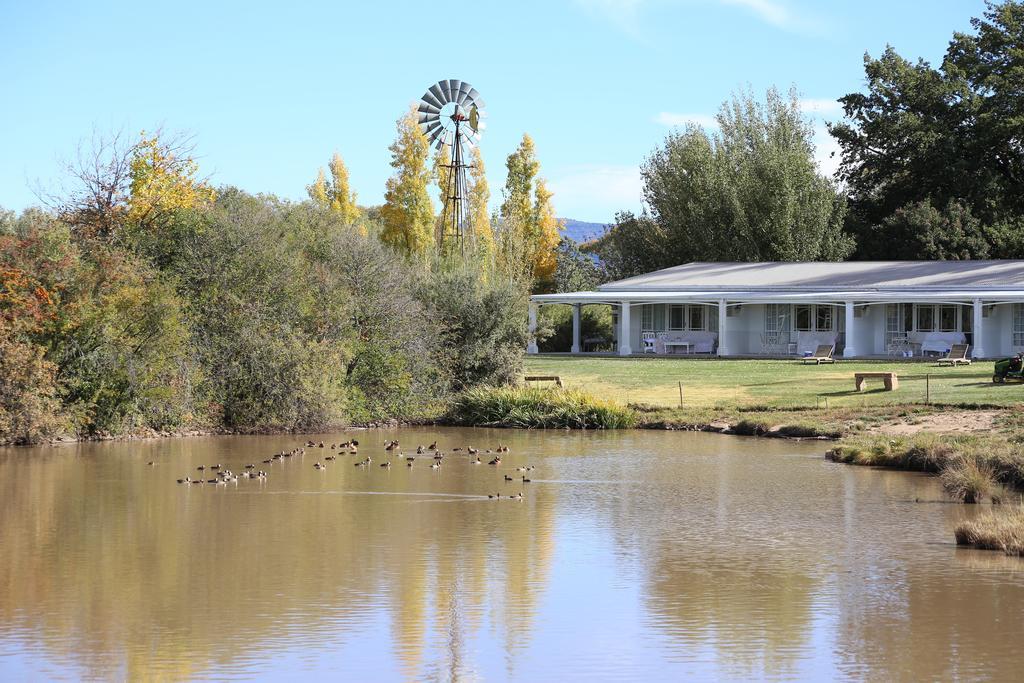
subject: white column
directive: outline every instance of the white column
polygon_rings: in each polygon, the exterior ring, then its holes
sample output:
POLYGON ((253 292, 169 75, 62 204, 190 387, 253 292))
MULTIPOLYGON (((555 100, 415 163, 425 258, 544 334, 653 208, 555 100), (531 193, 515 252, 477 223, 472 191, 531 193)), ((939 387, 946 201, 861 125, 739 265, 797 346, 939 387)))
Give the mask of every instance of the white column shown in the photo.
POLYGON ((853 357, 857 355, 855 348, 855 327, 854 302, 848 300, 845 304, 845 342, 844 346, 843 357, 853 357))
POLYGON ((538 349, 536 340, 537 318, 537 313, 538 309, 537 304, 530 302, 529 305, 528 332, 527 354, 538 354, 538 349))
POLYGON ((723 298, 718 305, 718 347, 717 352, 718 356, 726 356, 730 355, 727 340, 727 309, 726 302, 723 298))
POLYGON ((581 328, 581 304, 577 303, 572 305, 572 337, 571 354, 579 354, 581 350, 580 338, 581 328))
POLYGON ((620 304, 620 326, 618 344, 618 353, 622 356, 628 356, 632 354, 630 342, 631 334, 630 309, 630 302, 625 301, 620 304))
POLYGON ((983 309, 981 299, 973 299, 973 306, 972 337, 973 345, 971 352, 971 358, 981 358, 987 356, 983 342, 983 309))

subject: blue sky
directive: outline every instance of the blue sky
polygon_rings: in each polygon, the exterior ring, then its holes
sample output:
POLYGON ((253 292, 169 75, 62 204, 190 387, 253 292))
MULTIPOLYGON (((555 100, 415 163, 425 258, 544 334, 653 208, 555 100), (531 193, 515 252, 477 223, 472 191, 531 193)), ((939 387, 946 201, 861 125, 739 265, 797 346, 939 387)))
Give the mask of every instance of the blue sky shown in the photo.
MULTIPOLYGON (((461 3, 317 2, 67 2, 0 0, 0 206, 18 210, 38 202, 32 187, 58 181, 60 164, 93 129, 136 131, 157 126, 194 133, 202 169, 216 183, 298 199, 335 149, 343 154, 361 204, 381 202, 396 118, 431 84, 444 77, 468 80, 487 102, 488 120, 482 147, 494 198, 499 200, 506 158, 525 131, 532 134, 560 216, 604 222, 620 209, 638 210, 642 198, 638 166, 674 124, 690 119, 705 122, 732 91, 748 85, 757 92, 796 85, 817 123, 839 116, 835 98, 862 87, 864 51, 877 55, 890 43, 904 56, 939 61, 953 31, 970 31, 969 19, 984 11, 983 0, 816 2, 809 0, 566 0, 461 3)), ((828 136, 821 133, 819 156, 830 170, 828 136)))

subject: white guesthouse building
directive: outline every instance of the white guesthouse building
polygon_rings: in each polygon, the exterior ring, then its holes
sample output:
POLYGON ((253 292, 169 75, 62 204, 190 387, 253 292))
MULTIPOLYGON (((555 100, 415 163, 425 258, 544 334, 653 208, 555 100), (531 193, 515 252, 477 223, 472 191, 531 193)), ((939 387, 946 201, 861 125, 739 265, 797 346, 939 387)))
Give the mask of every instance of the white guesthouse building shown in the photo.
POLYGON ((530 354, 538 351, 534 336, 538 306, 567 304, 573 308, 572 354, 584 353, 599 340, 580 339, 580 307, 593 303, 613 306, 616 337, 601 346, 612 344, 619 355, 665 354, 700 354, 726 357, 802 356, 820 344, 834 344, 837 357, 918 357, 945 354, 954 343, 968 343, 973 358, 1005 356, 1024 351, 1024 260, 970 261, 690 263, 602 285, 595 291, 534 295, 530 300, 530 354))

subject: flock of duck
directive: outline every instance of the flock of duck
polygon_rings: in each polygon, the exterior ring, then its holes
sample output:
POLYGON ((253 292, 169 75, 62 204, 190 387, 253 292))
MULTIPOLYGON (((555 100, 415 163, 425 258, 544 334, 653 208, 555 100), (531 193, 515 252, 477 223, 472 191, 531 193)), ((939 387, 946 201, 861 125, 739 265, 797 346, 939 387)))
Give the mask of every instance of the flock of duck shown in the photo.
MULTIPOLYGON (((196 468, 199 473, 213 473, 212 479, 201 475, 194 479, 188 476, 176 480, 180 484, 203 484, 226 485, 230 483, 237 483, 239 479, 266 479, 268 474, 254 463, 248 463, 240 474, 236 474, 221 464, 209 465, 200 465, 196 468)), ((398 440, 389 440, 384 443, 385 459, 378 467, 389 469, 393 466, 390 458, 402 457, 410 469, 421 456, 431 456, 430 469, 439 470, 445 460, 445 453, 440 450, 436 441, 427 446, 417 445, 414 454, 405 454, 398 440)), ((335 451, 323 457, 323 463, 318 459, 312 467, 318 471, 325 471, 329 463, 337 460, 339 455, 360 455, 359 442, 355 439, 339 443, 331 443, 328 450, 335 451)), ((307 441, 303 446, 277 453, 261 462, 269 466, 288 458, 305 456, 307 449, 328 449, 326 442, 307 441)), ((486 449, 482 452, 490 457, 486 464, 498 468, 502 463, 501 454, 510 452, 508 446, 499 444, 493 449, 486 449)), ((470 465, 483 465, 479 449, 471 447, 453 447, 450 453, 468 456, 470 465)), ((532 481, 526 474, 536 469, 533 465, 516 467, 521 483, 528 483, 532 481)), ((501 493, 487 494, 489 499, 507 498, 521 500, 524 496, 521 492, 503 497, 501 493)), ((369 467, 374 460, 368 456, 352 464, 356 467, 369 467)), ((504 482, 518 481, 515 477, 505 474, 504 482)))

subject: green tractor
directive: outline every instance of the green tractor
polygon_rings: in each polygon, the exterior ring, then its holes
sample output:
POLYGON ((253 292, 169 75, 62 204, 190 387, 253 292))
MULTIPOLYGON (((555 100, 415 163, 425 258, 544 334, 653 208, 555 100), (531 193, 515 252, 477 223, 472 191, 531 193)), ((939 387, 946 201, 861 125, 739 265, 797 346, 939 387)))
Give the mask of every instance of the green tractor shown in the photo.
POLYGON ((1001 359, 995 362, 992 380, 995 383, 1004 383, 1008 381, 1019 381, 1024 382, 1024 356, 1018 354, 1013 357, 1001 359))

